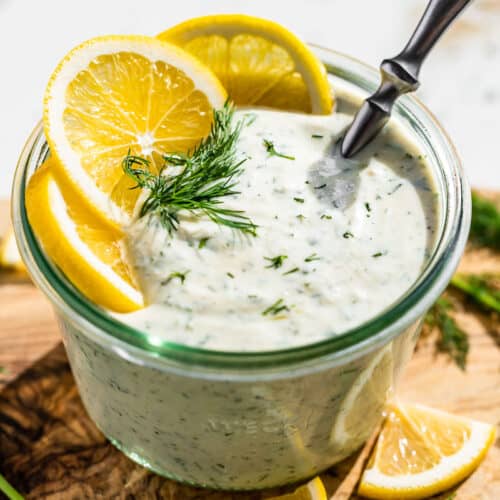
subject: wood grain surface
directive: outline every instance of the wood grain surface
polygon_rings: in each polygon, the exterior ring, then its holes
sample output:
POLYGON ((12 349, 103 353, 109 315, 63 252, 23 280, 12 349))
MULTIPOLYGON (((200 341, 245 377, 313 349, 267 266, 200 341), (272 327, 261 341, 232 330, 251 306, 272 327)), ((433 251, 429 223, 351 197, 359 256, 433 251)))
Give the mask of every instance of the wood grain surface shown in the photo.
MULTIPOLYGON (((5 273, 0 276, 0 364, 4 369, 0 374, 0 471, 26 498, 75 499, 107 498, 186 500, 260 500, 290 488, 265 492, 239 493, 215 492, 184 486, 156 475, 135 464, 109 444, 87 416, 79 398, 50 306, 41 294, 22 275, 5 273)), ((399 399, 419 402, 500 425, 500 322, 498 317, 486 314, 456 294, 459 309, 455 318, 469 334, 471 346, 466 372, 462 372, 446 356, 435 352, 435 332, 425 332, 398 390, 399 399)), ((496 500, 500 498, 500 441, 496 441, 482 465, 456 489, 454 499, 496 500)), ((369 442, 361 452, 322 474, 330 498, 337 500, 357 499, 355 492, 357 482, 371 446, 369 442)), ((500 272, 500 258, 486 251, 469 251, 461 265, 467 271, 500 272)), ((0 206, 0 230, 5 226, 6 206, 0 206)), ((451 491, 436 498, 448 499, 451 491)))

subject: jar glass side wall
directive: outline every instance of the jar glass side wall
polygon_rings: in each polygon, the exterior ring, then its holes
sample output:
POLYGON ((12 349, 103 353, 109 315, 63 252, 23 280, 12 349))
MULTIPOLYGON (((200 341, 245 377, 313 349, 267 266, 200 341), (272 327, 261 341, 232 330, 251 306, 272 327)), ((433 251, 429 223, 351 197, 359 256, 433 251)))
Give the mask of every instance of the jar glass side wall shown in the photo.
POLYGON ((182 482, 218 489, 247 489, 264 488, 300 480, 325 469, 350 455, 362 445, 380 421, 385 403, 411 354, 419 331, 419 321, 395 339, 372 352, 345 363, 307 374, 290 373, 275 380, 248 381, 234 380, 208 380, 187 372, 183 375, 171 370, 137 364, 94 342, 63 317, 59 316, 68 356, 84 404, 90 416, 105 435, 130 458, 159 473, 182 482))

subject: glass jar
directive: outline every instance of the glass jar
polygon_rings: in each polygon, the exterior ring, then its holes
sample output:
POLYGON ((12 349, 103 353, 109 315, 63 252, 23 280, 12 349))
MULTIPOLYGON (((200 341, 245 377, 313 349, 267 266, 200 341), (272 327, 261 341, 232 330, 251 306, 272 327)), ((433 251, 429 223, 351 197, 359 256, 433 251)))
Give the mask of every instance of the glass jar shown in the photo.
MULTIPOLYGON (((433 117, 415 97, 403 96, 395 106, 393 115, 427 157, 438 190, 441 216, 434 249, 418 280, 399 301, 365 324, 328 340, 297 348, 255 353, 220 352, 188 347, 161 340, 121 323, 84 298, 44 254, 32 232, 26 216, 24 201, 26 182, 49 153, 40 124, 36 126, 20 157, 13 188, 12 211, 17 243, 32 279, 52 303, 58 318, 72 370, 86 410, 99 428, 118 448, 133 460, 158 473, 179 481, 212 488, 241 490, 270 487, 307 478, 325 469, 356 451, 379 423, 384 405, 412 353, 424 315, 449 282, 464 249, 470 222, 470 193, 456 153, 449 139, 433 117)), ((332 84, 362 98, 376 89, 379 73, 352 58, 315 46, 316 52, 326 65, 332 84)))

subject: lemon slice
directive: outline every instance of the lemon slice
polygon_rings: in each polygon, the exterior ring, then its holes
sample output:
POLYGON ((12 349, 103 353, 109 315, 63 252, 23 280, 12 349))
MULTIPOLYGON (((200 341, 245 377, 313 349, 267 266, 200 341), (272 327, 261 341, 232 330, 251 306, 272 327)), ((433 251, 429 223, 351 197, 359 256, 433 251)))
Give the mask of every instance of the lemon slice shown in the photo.
POLYGON ((200 142, 210 131, 213 109, 222 107, 227 96, 220 83, 211 71, 186 52, 175 46, 154 38, 142 36, 106 36, 89 40, 75 48, 60 62, 49 80, 44 99, 44 129, 53 156, 58 160, 56 166, 92 208, 96 208, 100 214, 118 224, 128 223, 140 190, 129 190, 134 183, 124 176, 121 163, 129 150, 150 160, 152 165, 157 168, 163 163, 161 155, 167 152, 185 152, 200 142))
POLYGON ((244 15, 213 15, 191 19, 171 28, 158 35, 160 39, 169 41, 188 51, 213 70, 227 90, 230 97, 237 105, 247 105, 262 106, 320 114, 328 114, 332 111, 333 99, 324 66, 309 48, 299 38, 277 23, 267 20, 244 15))
POLYGON ((25 271, 25 268, 20 256, 16 243, 13 231, 11 227, 7 232, 0 245, 0 268, 17 271, 25 271))
POLYGON ((135 310, 143 306, 143 298, 136 286, 126 262, 122 232, 95 215, 94 211, 89 211, 82 199, 66 186, 62 188, 54 174, 55 161, 50 159, 31 177, 26 193, 26 206, 29 221, 37 237, 47 253, 81 292, 93 301, 113 311, 124 312, 135 310))
POLYGON ((327 500, 326 491, 320 477, 316 477, 310 481, 306 484, 300 487, 292 493, 279 496, 275 497, 271 497, 267 500, 327 500))
POLYGON ((492 425, 456 416, 420 405, 398 405, 391 408, 367 467, 362 476, 359 488, 359 494, 365 497, 383 499, 419 499, 426 498, 450 488, 462 480, 474 470, 482 460, 495 437, 495 430, 492 425))
POLYGON ((393 367, 392 344, 389 344, 376 354, 353 382, 349 391, 342 402, 330 438, 331 444, 340 450, 345 449, 354 450, 362 445, 368 438, 382 418, 383 412, 393 384, 393 367))

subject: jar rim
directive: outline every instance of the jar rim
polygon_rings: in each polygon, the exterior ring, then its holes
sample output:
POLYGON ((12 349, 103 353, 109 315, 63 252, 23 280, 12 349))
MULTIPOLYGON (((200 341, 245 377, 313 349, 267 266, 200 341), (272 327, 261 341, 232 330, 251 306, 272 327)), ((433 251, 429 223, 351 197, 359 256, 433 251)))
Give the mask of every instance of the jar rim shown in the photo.
MULTIPOLYGON (((161 340, 122 322, 85 298, 46 257, 30 227, 25 210, 25 189, 30 169, 34 171, 49 152, 40 122, 34 129, 21 154, 16 170, 12 193, 12 216, 15 234, 21 255, 34 282, 48 297, 56 308, 86 331, 91 331, 104 342, 111 343, 115 341, 143 356, 207 368, 249 370, 295 364, 327 357, 342 357, 349 351, 372 347, 387 341, 422 316, 448 284, 465 247, 470 221, 470 191, 457 152, 448 136, 431 112, 415 96, 405 95, 397 101, 393 113, 409 123, 415 132, 427 139, 442 175, 442 193, 444 201, 441 229, 433 252, 417 280, 403 296, 375 317, 356 327, 321 341, 302 346, 270 351, 242 352, 209 350, 161 340)), ((313 49, 324 63, 329 74, 353 84, 366 95, 374 91, 378 83, 378 71, 354 58, 313 44, 313 49)))

